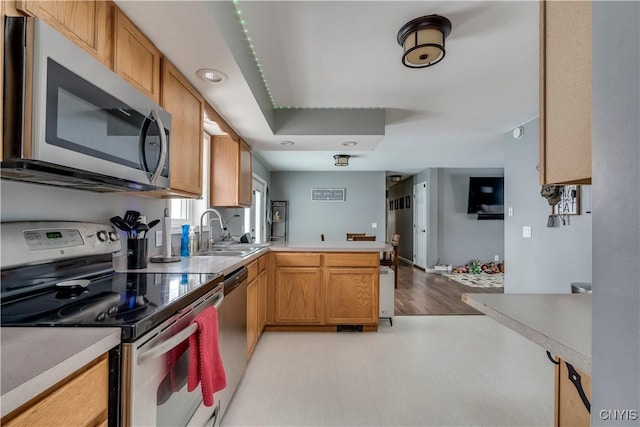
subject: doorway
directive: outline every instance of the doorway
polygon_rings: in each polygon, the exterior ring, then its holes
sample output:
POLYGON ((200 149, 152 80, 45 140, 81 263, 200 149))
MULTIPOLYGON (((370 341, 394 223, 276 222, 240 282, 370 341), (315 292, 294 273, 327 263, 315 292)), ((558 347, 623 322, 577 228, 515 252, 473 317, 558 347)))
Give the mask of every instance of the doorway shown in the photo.
POLYGON ((414 185, 413 194, 413 210, 414 208, 413 217, 414 220, 413 229, 414 236, 413 241, 413 260, 414 266, 425 270, 427 266, 427 242, 428 238, 427 227, 427 182, 422 182, 414 185))
POLYGON ((254 174, 252 184, 253 200, 252 207, 247 209, 249 212, 245 216, 245 221, 249 223, 245 225, 245 229, 250 229, 254 242, 259 243, 267 242, 266 219, 266 195, 267 183, 260 177, 254 174))

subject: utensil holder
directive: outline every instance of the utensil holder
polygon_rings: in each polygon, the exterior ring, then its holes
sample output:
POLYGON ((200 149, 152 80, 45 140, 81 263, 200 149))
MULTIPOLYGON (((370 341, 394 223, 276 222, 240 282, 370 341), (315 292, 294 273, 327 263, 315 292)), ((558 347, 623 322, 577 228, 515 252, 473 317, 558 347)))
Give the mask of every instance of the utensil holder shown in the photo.
POLYGON ((127 269, 142 269, 147 267, 148 239, 128 239, 127 244, 127 269))

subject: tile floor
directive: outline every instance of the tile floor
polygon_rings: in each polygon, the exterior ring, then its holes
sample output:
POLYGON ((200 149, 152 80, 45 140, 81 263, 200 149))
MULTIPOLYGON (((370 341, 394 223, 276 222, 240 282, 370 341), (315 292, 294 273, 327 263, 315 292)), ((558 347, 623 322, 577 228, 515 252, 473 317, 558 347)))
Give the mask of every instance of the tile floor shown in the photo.
POLYGON ((250 361, 246 372, 222 421, 224 426, 553 426, 553 393, 554 371, 542 348, 484 316, 396 316, 393 327, 381 325, 378 333, 300 333, 268 332, 263 334, 250 361))

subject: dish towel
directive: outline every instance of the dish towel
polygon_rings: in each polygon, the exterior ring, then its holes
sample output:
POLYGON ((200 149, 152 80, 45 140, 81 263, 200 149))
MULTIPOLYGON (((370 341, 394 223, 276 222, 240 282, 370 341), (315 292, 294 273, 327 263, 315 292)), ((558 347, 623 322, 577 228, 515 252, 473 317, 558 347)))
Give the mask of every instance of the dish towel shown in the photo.
POLYGON ((212 306, 206 309, 191 322, 198 324, 198 331, 193 334, 189 339, 189 354, 190 360, 189 365, 187 389, 190 392, 196 389, 199 383, 201 384, 203 399, 205 406, 209 407, 213 405, 214 401, 214 393, 223 389, 226 387, 226 377, 219 349, 218 326, 218 316, 216 308, 212 306))

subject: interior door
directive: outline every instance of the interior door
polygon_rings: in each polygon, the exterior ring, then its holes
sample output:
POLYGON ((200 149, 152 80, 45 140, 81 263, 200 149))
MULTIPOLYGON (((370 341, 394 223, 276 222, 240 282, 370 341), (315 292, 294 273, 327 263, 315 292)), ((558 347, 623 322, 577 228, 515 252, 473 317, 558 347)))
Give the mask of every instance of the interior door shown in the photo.
POLYGON ((414 245, 413 250, 414 266, 426 269, 427 257, 427 240, 428 236, 427 227, 427 193, 426 182, 422 182, 414 186, 413 196, 414 200, 414 245))

